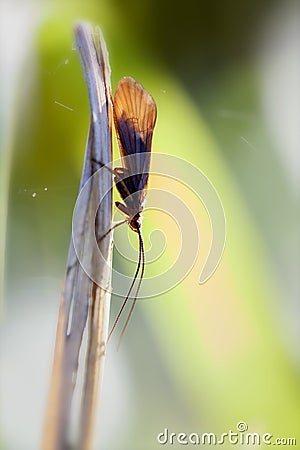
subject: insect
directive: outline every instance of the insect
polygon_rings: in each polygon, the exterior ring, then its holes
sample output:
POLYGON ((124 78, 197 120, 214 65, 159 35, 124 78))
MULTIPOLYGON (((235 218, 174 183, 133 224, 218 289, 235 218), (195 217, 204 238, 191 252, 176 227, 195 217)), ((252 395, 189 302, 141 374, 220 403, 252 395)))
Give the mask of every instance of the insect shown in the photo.
POLYGON ((141 273, 134 298, 120 336, 122 338, 131 316, 136 303, 144 274, 145 266, 145 256, 143 239, 141 230, 142 224, 141 214, 144 207, 149 175, 152 138, 157 115, 157 111, 155 102, 151 95, 132 77, 124 77, 118 83, 113 101, 113 114, 119 150, 123 166, 113 169, 114 181, 123 202, 115 202, 117 209, 125 215, 125 220, 117 224, 113 228, 123 223, 127 223, 132 230, 138 234, 139 240, 139 256, 136 270, 128 292, 118 313, 108 337, 109 340, 127 303, 141 269, 141 273))

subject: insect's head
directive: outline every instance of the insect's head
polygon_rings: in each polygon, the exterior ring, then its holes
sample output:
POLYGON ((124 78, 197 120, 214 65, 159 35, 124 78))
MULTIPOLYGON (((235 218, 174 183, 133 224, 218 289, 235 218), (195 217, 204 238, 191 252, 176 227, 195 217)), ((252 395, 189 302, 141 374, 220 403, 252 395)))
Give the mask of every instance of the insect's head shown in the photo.
POLYGON ((141 218, 140 213, 136 213, 131 219, 129 223, 129 226, 133 231, 138 232, 138 228, 139 230, 141 227, 141 218))

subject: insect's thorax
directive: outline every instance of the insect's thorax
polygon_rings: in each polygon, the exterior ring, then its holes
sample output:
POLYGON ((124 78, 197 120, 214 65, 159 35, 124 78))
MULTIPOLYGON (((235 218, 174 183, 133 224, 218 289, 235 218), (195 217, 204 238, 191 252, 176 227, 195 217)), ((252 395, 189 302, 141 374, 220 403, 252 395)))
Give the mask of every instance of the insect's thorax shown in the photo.
POLYGON ((117 201, 118 202, 115 202, 116 206, 119 210, 120 211, 127 216, 126 220, 128 224, 133 231, 138 232, 138 229, 141 228, 141 222, 142 218, 141 214, 143 209, 143 204, 138 205, 137 204, 138 208, 133 208, 125 202, 124 201, 125 204, 122 203, 117 201))

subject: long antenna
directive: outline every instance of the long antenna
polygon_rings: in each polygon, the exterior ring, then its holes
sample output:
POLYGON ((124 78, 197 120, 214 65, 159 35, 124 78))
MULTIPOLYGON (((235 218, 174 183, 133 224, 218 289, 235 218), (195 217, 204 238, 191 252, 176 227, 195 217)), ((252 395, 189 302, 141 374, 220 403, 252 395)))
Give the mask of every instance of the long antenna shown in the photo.
MULTIPOLYGON (((139 243, 140 243, 139 248, 140 249, 139 262, 139 264, 141 260, 142 267, 141 274, 138 284, 138 285, 134 299, 130 309, 125 323, 122 329, 119 340, 118 344, 118 348, 119 348, 121 341, 128 324, 134 308, 136 303, 139 292, 144 274, 145 264, 145 260, 144 247, 142 235, 140 229, 138 227, 139 243)), ((135 280, 137 275, 137 271, 134 278, 134 282, 135 280)))
MULTIPOLYGON (((139 258, 137 268, 132 282, 126 297, 124 300, 122 305, 117 315, 110 332, 108 336, 107 343, 107 345, 113 332, 118 322, 124 308, 127 303, 128 300, 138 275, 140 268, 142 259, 143 257, 142 272, 143 274, 144 272, 144 253, 143 242, 141 238, 141 234, 139 229, 138 228, 139 240, 139 258)), ((141 281, 141 278, 139 282, 138 289, 139 289, 141 281)), ((128 321, 128 317, 125 325, 127 326, 128 321)), ((124 326, 121 335, 122 335, 124 331, 124 326)), ((136 297, 135 296, 134 303, 136 299, 136 297)))

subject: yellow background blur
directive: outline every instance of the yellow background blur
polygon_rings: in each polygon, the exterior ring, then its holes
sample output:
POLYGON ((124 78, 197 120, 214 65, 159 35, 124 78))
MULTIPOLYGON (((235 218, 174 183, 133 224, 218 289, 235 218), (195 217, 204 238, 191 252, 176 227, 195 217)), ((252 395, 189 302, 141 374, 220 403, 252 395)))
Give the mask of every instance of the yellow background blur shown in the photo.
MULTIPOLYGON (((189 193, 165 181, 153 180, 153 186, 176 191, 195 215, 201 238, 200 251, 195 265, 183 282, 165 294, 139 302, 119 351, 113 341, 108 356, 104 381, 102 405, 97 424, 97 449, 160 449, 156 436, 166 428, 174 433, 235 432, 238 421, 247 423, 249 432, 270 433, 277 437, 294 437, 300 446, 299 363, 299 282, 296 265, 299 261, 299 214, 297 201, 299 190, 299 12, 294 1, 242 1, 208 2, 192 0, 177 2, 155 0, 137 1, 8 1, 2 1, 1 23, 1 255, 6 240, 4 288, 1 329, 0 422, 0 449, 31 450, 39 448, 45 404, 50 375, 59 301, 71 230, 72 213, 76 198, 89 122, 87 91, 74 44, 73 25, 80 18, 102 27, 110 54, 113 90, 120 76, 133 75, 154 96, 158 109, 158 120, 153 142, 153 151, 166 153, 186 159, 201 169, 217 189, 226 214, 227 237, 224 255, 215 274, 203 285, 197 283, 211 240, 209 222, 202 204, 189 193)), ((149 232, 162 228, 171 251, 164 256, 163 264, 172 263, 173 245, 177 245, 177 230, 167 217, 151 211, 145 213, 144 230, 146 249, 150 247, 149 232)), ((122 267, 122 260, 115 254, 114 265, 130 275, 135 266, 122 267)), ((112 321, 120 304, 120 298, 112 298, 112 321)), ((156 274, 161 268, 159 259, 151 264, 156 274)), ((127 229, 115 235, 127 237, 127 229)), ((177 442, 171 448, 182 448, 177 442)), ((135 246, 135 236, 129 236, 135 246)))

